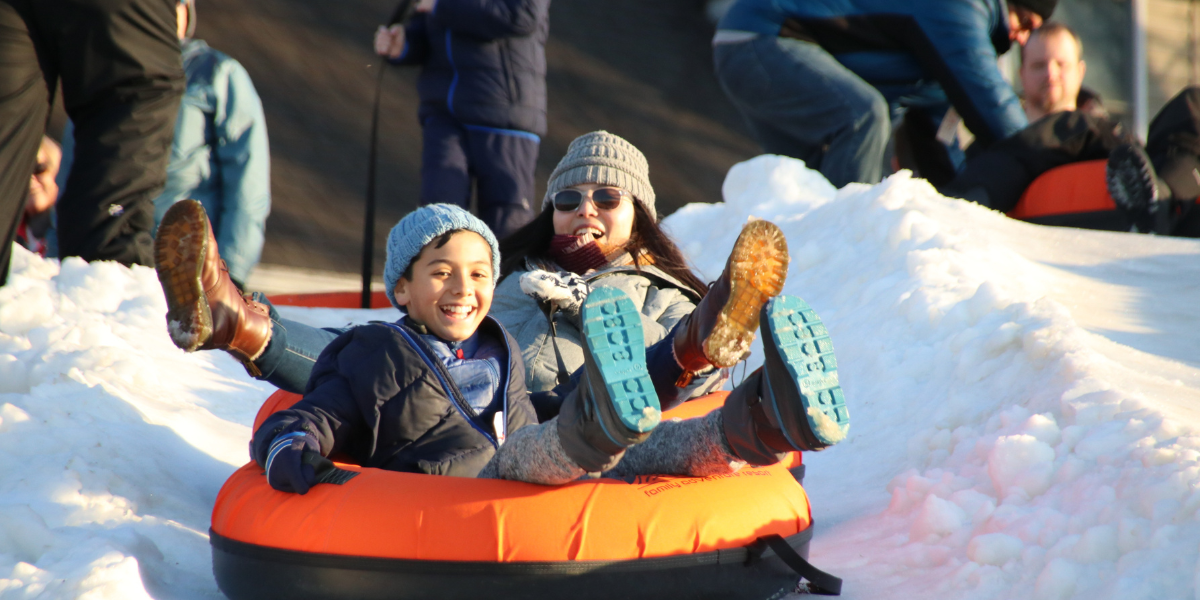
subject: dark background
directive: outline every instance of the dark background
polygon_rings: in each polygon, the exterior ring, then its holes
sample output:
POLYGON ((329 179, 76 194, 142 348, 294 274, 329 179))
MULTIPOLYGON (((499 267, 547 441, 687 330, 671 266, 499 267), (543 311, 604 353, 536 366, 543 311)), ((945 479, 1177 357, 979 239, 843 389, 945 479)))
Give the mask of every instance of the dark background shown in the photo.
MULTIPOLYGON (((379 60, 371 52, 374 28, 393 11, 393 0, 199 0, 196 37, 239 60, 248 70, 265 105, 272 155, 272 205, 262 263, 355 273, 360 271, 371 105, 379 60)), ((758 153, 735 110, 724 96, 712 73, 710 40, 714 27, 703 17, 703 0, 560 0, 552 3, 548 64, 549 132, 542 142, 537 175, 539 201, 548 176, 574 136, 602 128, 627 138, 647 154, 659 212, 665 215, 690 202, 716 202, 728 167, 758 153)), ((381 121, 375 271, 381 268, 387 231, 418 202, 420 128, 416 118, 415 69, 390 67, 385 77, 381 121)))

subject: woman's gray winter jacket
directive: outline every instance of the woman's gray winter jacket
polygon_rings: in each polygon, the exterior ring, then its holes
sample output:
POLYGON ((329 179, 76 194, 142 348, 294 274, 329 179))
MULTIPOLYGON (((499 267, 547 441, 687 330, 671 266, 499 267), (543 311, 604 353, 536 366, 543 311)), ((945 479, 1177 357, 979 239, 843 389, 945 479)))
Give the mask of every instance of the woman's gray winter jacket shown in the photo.
MULTIPOLYGON (((538 301, 522 292, 520 281, 521 275, 537 267, 528 262, 526 270, 513 272, 502 280, 496 289, 489 314, 498 320, 516 340, 521 349, 526 369, 526 386, 530 392, 548 391, 556 387, 558 366, 548 320, 538 301)), ((583 277, 591 288, 607 286, 619 288, 630 298, 641 313, 646 347, 665 339, 679 321, 694 310, 699 299, 698 295, 684 284, 654 266, 641 266, 641 274, 633 265, 598 270, 583 277)), ((557 335, 557 344, 568 373, 573 373, 584 364, 580 316, 554 312, 557 335)), ((724 381, 718 369, 708 374, 696 377, 679 397, 684 398, 699 396, 716 390, 724 381)))

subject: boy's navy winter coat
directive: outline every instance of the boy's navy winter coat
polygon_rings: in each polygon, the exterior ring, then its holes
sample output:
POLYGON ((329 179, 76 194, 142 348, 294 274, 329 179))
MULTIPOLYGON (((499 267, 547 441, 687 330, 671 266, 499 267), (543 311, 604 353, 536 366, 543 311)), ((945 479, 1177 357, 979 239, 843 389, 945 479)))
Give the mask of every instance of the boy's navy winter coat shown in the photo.
MULTIPOLYGON (((493 456, 498 445, 491 417, 484 423, 457 390, 443 366, 413 330, 402 322, 395 326, 377 323, 353 328, 332 341, 317 359, 303 399, 290 409, 275 413, 255 433, 251 449, 255 460, 264 465, 272 441, 280 434, 304 430, 317 438, 323 455, 338 454, 361 466, 397 471, 475 477, 493 456)), ((501 393, 507 433, 538 422, 525 387, 524 365, 516 343, 492 317, 486 317, 479 331, 504 341, 507 347, 507 372, 501 393)))
POLYGON ((439 112, 448 113, 463 124, 544 135, 546 131, 545 43, 548 37, 550 0, 438 0, 432 13, 417 15, 406 27, 406 47, 397 64, 419 64, 423 66, 418 82, 421 104, 418 116, 423 122, 428 115, 439 112))

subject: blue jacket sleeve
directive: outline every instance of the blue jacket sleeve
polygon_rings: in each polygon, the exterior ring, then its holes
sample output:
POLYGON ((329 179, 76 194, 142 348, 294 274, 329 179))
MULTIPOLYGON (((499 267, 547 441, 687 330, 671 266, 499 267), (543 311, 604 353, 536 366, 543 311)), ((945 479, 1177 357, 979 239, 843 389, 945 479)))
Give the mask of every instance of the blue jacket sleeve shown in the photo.
POLYGON ((989 14, 985 7, 975 2, 960 2, 945 10, 931 11, 920 17, 922 39, 912 39, 913 51, 925 70, 936 78, 967 126, 981 143, 987 145, 1003 139, 1024 128, 1028 123, 1015 92, 1001 74, 990 32, 997 27, 1004 27, 1003 23, 995 23, 992 19, 1004 17, 989 14))
POLYGON ((539 24, 548 20, 549 0, 438 0, 430 18, 455 33, 462 34, 486 40, 491 40, 504 37, 527 36, 537 31, 539 24))
POLYGON ((388 59, 393 65, 415 65, 424 64, 430 54, 430 45, 427 24, 427 18, 425 14, 416 14, 405 27, 405 45, 401 55, 395 59, 388 59))
POLYGON ((388 349, 377 344, 363 343, 360 327, 351 329, 331 341, 317 358, 302 400, 287 410, 277 412, 266 420, 253 435, 252 456, 260 464, 264 464, 272 441, 279 435, 296 431, 304 431, 316 437, 323 455, 344 453, 359 459, 372 451, 377 433, 376 426, 369 421, 368 416, 377 413, 376 406, 389 396, 381 396, 374 392, 394 392, 395 357, 388 349))
POLYGON ((219 231, 215 232, 222 257, 227 263, 231 276, 243 283, 259 260, 264 242, 265 224, 270 211, 270 154, 265 117, 260 99, 245 69, 236 60, 228 59, 222 63, 213 81, 214 92, 217 99, 214 121, 216 140, 215 152, 221 187, 219 231))

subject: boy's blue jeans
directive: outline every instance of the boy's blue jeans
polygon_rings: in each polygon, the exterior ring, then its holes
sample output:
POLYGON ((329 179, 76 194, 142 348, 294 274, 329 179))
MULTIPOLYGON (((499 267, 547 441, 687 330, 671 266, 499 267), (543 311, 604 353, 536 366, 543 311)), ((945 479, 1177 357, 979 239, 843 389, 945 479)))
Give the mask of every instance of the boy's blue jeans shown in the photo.
MULTIPOLYGON (((263 374, 257 378, 266 381, 285 391, 303 393, 317 358, 329 343, 350 328, 319 328, 282 318, 264 296, 256 294, 254 299, 267 305, 272 323, 272 336, 262 354, 254 363, 263 374)), ((686 400, 680 396, 680 390, 675 383, 683 371, 675 359, 672 348, 674 333, 674 330, 663 339, 647 347, 647 367, 664 411, 686 400)), ((537 409, 540 420, 545 421, 557 414, 559 404, 578 384, 582 368, 571 375, 571 380, 549 391, 531 393, 531 400, 537 409)))
POLYGON ((282 318, 273 306, 262 295, 255 293, 255 300, 267 305, 272 323, 272 334, 267 346, 254 363, 263 374, 257 378, 266 381, 285 391, 303 394, 316 359, 329 343, 350 328, 318 328, 282 318))

